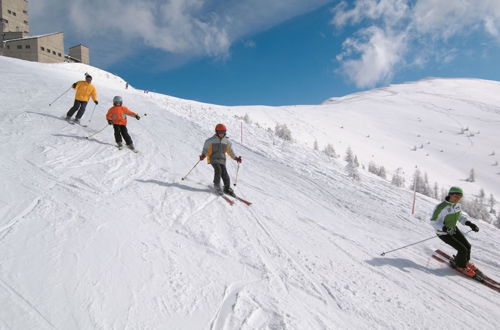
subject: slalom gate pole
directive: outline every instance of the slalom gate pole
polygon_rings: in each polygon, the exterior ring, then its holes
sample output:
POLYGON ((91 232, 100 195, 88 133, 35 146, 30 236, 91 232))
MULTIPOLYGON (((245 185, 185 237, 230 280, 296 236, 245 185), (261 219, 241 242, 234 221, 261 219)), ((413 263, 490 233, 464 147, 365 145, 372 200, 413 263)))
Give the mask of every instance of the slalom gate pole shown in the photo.
POLYGON ((93 115, 95 110, 97 106, 97 104, 95 104, 93 109, 92 112, 92 113, 88 122, 90 123, 92 118, 93 118, 93 115))
POLYGON ((68 89, 55 99, 50 103, 49 102, 49 106, 50 106, 55 103, 55 102, 69 91, 72 87, 69 87, 68 89))
POLYGON ((187 177, 191 172, 201 161, 199 159, 197 162, 185 176, 181 178, 181 180, 185 180, 187 177))
MULTIPOLYGON (((388 251, 384 252, 379 255, 384 256, 389 253, 406 248, 410 246, 412 246, 423 242, 429 240, 433 239, 437 237, 438 237, 438 235, 434 235, 436 236, 430 237, 428 238, 411 244, 398 248, 388 251)), ((464 233, 467 234, 471 232, 473 230, 470 230, 466 232, 464 233)))
POLYGON ((238 185, 237 184, 238 178, 239 169, 240 167, 240 163, 238 163, 237 168, 235 181, 234 186, 238 185))
POLYGON ((86 137, 88 139, 100 133, 105 130, 108 126, 111 126, 108 124, 106 124, 106 126, 94 133, 86 137))

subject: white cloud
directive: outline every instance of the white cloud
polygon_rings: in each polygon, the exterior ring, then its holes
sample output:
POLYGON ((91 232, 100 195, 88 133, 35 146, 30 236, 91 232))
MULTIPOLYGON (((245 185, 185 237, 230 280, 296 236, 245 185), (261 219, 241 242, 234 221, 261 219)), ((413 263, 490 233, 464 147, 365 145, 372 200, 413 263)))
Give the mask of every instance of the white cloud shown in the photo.
POLYGON ((396 34, 391 34, 383 29, 376 27, 371 27, 362 31, 362 36, 359 36, 355 39, 348 39, 343 43, 344 53, 337 58, 343 62, 341 70, 359 87, 369 87, 380 81, 384 81, 390 79, 393 74, 393 69, 403 57, 406 51, 406 42, 404 33, 396 34), (356 59, 343 59, 354 53, 362 55, 356 59))
POLYGON ((423 66, 429 59, 434 59, 442 63, 449 63, 454 59, 459 50, 448 46, 446 42, 450 39, 463 36, 468 36, 473 32, 485 33, 500 41, 500 0, 466 0, 454 1, 432 0, 357 0, 351 8, 346 2, 339 3, 334 9, 331 23, 338 28, 349 26, 357 26, 358 30, 354 35, 346 40, 343 45, 343 52, 336 57, 340 64, 340 71, 359 87, 372 87, 379 83, 384 82, 394 75, 397 68, 404 64, 423 66))
POLYGON ((241 0, 237 1, 215 0, 103 0, 90 2, 86 0, 38 0, 29 7, 32 26, 36 33, 63 31, 70 40, 82 40, 93 49, 93 54, 98 53, 100 62, 110 62, 134 52, 145 50, 149 47, 162 50, 167 53, 186 57, 207 56, 223 57, 228 55, 230 47, 235 41, 271 27, 297 15, 305 13, 327 3, 332 0, 241 0))

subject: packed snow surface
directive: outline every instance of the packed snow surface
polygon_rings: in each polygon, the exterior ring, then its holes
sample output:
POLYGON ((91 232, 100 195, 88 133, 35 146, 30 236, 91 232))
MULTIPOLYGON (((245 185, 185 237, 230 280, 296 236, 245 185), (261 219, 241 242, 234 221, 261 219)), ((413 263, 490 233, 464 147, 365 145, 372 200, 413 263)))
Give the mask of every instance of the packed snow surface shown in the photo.
MULTIPOLYGON (((472 196, 481 188, 500 197, 498 167, 492 166, 500 137, 500 83, 491 81, 430 79, 337 98, 316 106, 278 107, 226 107, 199 103, 129 88, 120 77, 89 66, 74 64, 41 64, 0 57, 0 315, 0 329, 399 329, 420 328, 449 329, 496 329, 500 321, 500 294, 460 274, 429 257, 437 247, 454 252, 437 238, 380 257, 380 253, 433 236, 428 219, 437 200, 418 195, 416 215, 411 215, 412 192, 363 171, 359 183, 346 176, 343 159, 332 159, 312 147, 315 140, 322 147, 330 142, 342 156, 349 145, 363 164, 373 161, 392 170, 402 167, 409 176, 416 165, 441 185, 460 185, 472 196), (212 135, 214 125, 225 122, 236 153, 243 157, 234 191, 254 204, 250 206, 237 202, 232 206, 211 192, 212 168, 204 162, 198 164, 185 181, 181 179, 197 162, 204 140, 212 135), (122 95, 125 105, 142 116, 141 121, 129 118, 128 128, 139 153, 115 149, 112 127, 86 140, 87 136, 107 126, 104 117, 114 95, 122 95), (48 106, 86 72, 93 75, 100 102, 97 108, 90 102, 82 122, 89 127, 70 125, 62 119, 74 100, 72 90, 48 106), (295 141, 282 141, 270 131, 277 124, 287 124, 295 141), (463 182, 472 167, 476 172, 476 183, 463 182)), ((500 279, 500 231, 491 225, 475 220, 481 232, 467 235, 473 246, 473 262, 491 277, 500 279)), ((227 165, 234 183, 237 167, 232 160, 227 165)))

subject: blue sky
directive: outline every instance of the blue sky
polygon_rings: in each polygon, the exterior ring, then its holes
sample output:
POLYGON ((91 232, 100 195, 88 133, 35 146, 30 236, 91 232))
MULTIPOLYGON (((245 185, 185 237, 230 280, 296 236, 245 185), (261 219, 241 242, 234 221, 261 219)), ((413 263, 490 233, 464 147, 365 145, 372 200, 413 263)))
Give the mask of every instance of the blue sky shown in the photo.
POLYGON ((39 0, 30 4, 32 34, 64 31, 67 46, 82 43, 90 46, 92 64, 120 75, 135 87, 215 104, 234 105, 264 104, 269 105, 316 104, 328 98, 394 83, 417 80, 426 77, 467 77, 500 80, 500 2, 494 0, 445 2, 440 0, 368 0, 346 1, 311 0, 276 0, 271 4, 263 0, 243 0, 231 2, 220 0, 130 0, 125 3, 115 0, 103 0, 88 10, 88 2, 81 0, 69 2, 54 0, 39 0), (62 20, 47 18, 47 14, 59 17, 67 17, 62 20))

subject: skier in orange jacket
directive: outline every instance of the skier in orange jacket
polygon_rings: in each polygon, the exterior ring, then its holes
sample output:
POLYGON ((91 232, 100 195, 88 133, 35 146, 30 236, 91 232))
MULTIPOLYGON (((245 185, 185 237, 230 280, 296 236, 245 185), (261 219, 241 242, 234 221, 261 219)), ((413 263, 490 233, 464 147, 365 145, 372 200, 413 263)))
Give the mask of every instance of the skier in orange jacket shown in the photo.
POLYGON ((114 131, 115 140, 119 149, 123 148, 122 140, 122 136, 128 148, 135 150, 132 139, 129 134, 126 126, 127 120, 126 115, 134 117, 138 120, 141 119, 139 115, 133 112, 126 107, 122 105, 123 101, 121 96, 115 96, 113 99, 113 106, 108 111, 106 115, 107 120, 109 125, 113 125, 114 131))

